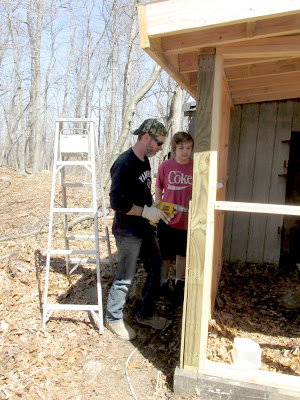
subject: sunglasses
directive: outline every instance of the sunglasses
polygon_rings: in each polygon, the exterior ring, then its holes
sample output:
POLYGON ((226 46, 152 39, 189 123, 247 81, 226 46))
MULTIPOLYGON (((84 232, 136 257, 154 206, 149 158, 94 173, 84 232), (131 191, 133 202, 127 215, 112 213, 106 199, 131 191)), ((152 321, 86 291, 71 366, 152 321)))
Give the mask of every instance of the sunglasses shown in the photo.
POLYGON ((156 138, 157 137, 150 135, 152 134, 149 134, 152 139, 154 140, 157 145, 157 146, 161 146, 165 143, 163 142, 162 142, 156 138))

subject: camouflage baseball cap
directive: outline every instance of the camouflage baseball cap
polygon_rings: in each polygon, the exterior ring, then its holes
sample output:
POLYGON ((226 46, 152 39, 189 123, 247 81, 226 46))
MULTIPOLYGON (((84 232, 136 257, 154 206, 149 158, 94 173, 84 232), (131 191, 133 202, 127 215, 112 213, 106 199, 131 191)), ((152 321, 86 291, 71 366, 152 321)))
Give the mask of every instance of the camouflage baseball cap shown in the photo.
POLYGON ((159 120, 153 119, 146 119, 140 126, 140 127, 133 132, 134 135, 138 135, 141 133, 148 133, 153 136, 155 137, 162 136, 167 136, 167 132, 163 124, 158 121, 159 120))

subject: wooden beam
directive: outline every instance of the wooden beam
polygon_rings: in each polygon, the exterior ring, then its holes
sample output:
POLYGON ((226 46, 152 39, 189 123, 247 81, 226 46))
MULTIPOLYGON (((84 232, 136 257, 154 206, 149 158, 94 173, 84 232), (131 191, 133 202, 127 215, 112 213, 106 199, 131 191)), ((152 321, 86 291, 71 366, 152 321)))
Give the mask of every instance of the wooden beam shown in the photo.
POLYGON ((146 48, 150 47, 150 44, 148 34, 148 28, 146 12, 146 7, 143 5, 141 5, 141 6, 137 8, 138 13, 139 25, 139 30, 140 44, 141 48, 146 48))
POLYGON ((291 59, 294 57, 290 56, 292 57, 261 57, 255 58, 257 57, 245 58, 243 57, 239 59, 240 58, 224 58, 224 66, 225 68, 230 67, 246 65, 250 64, 254 64, 262 63, 270 61, 277 61, 282 60, 291 59))
POLYGON ((297 83, 291 84, 283 85, 285 84, 265 87, 255 89, 233 90, 231 91, 232 96, 236 101, 240 98, 244 98, 248 96, 250 97, 253 96, 262 96, 272 94, 284 94, 290 92, 296 92, 294 91, 300 92, 300 82, 298 81, 297 83))
MULTIPOLYGON (((273 2, 271 6, 269 0, 251 0, 251 8, 247 2, 232 0, 228 0, 225 8, 222 0, 212 0, 208 2, 196 0, 170 0, 166 1, 152 2, 145 4, 149 29, 149 35, 163 35, 170 34, 175 32, 192 31, 201 27, 206 27, 212 25, 224 25, 231 23, 248 22, 256 19, 278 17, 277 14, 288 15, 299 13, 300 5, 300 0, 290 0, 273 2)), ((141 4, 139 7, 145 6, 141 4)))
MULTIPOLYGON (((220 124, 221 128, 219 132, 218 164, 218 175, 217 182, 221 182, 224 187, 217 189, 216 200, 224 201, 226 195, 227 173, 228 150, 229 132, 232 103, 232 101, 224 73, 222 85, 221 117, 220 124)), ((212 274, 211 291, 211 309, 213 309, 223 264, 222 257, 224 218, 225 217, 224 212, 220 212, 215 215, 214 245, 213 254, 212 274)))
POLYGON ((222 211, 220 210, 227 211, 245 212, 256 213, 272 214, 287 215, 291 215, 300 216, 300 206, 281 205, 273 204, 252 203, 242 202, 217 201, 216 201, 215 204, 215 210, 222 211))
POLYGON ((201 55, 199 59, 199 65, 195 133, 193 187, 191 217, 189 228, 189 257, 187 261, 186 288, 184 331, 182 342, 183 347, 181 365, 202 368, 205 364, 208 329, 208 320, 210 313, 211 274, 212 266, 214 227, 214 204, 216 197, 218 136, 219 137, 223 70, 223 58, 212 55, 201 55))
POLYGON ((220 44, 236 42, 247 37, 245 32, 246 26, 245 24, 236 24, 238 25, 225 26, 221 26, 216 28, 212 28, 185 33, 179 34, 174 34, 166 37, 162 37, 162 48, 165 53, 170 54, 179 53, 184 53, 192 51, 198 49, 202 47, 215 46, 216 44, 220 44))
POLYGON ((244 399, 251 400, 299 400, 300 392, 299 388, 300 382, 299 376, 292 376, 266 371, 252 369, 240 370, 233 365, 207 361, 207 369, 198 371, 189 371, 176 368, 174 376, 174 392, 182 398, 194 398, 196 392, 196 397, 203 400, 239 400, 244 399))
POLYGON ((248 78, 246 79, 240 79, 229 81, 228 83, 231 91, 250 89, 264 88, 279 85, 286 85, 295 83, 300 81, 300 71, 298 72, 285 73, 274 75, 248 78))
POLYGON ((247 38, 253 38, 255 35, 256 25, 256 21, 251 21, 247 23, 246 24, 246 34, 247 38))
POLYGON ((235 105, 238 104, 242 104, 259 103, 263 101, 287 100, 290 99, 298 99, 300 96, 300 91, 294 90, 289 92, 273 93, 256 95, 254 94, 251 96, 240 97, 234 98, 233 96, 233 102, 235 105))
POLYGON ((212 46, 216 46, 244 41, 250 39, 255 39, 274 36, 295 34, 300 33, 300 14, 294 14, 296 15, 281 16, 277 18, 274 17, 267 19, 263 16, 261 20, 254 20, 244 23, 234 24, 204 29, 203 28, 193 32, 174 34, 165 37, 161 36, 162 42, 162 48, 165 54, 183 53, 192 51, 203 47, 212 46))
POLYGON ((215 54, 216 51, 215 48, 203 48, 197 51, 196 51, 189 53, 182 54, 178 54, 178 58, 179 68, 180 73, 184 73, 197 72, 198 70, 198 63, 199 55, 204 54, 215 54))
MULTIPOLYGON (((230 58, 224 59, 224 64, 226 75, 228 80, 244 78, 251 74, 254 76, 259 76, 260 71, 274 68, 281 72, 286 72, 298 70, 298 65, 300 58, 288 57, 289 58, 271 57, 267 57, 263 58, 236 58, 232 59, 230 58), (260 65, 262 66, 260 70, 260 65)), ((201 50, 182 54, 178 54, 179 69, 180 73, 186 73, 197 72, 198 68, 198 58, 201 53, 203 54, 202 48, 201 50)))
POLYGON ((225 71, 226 77, 228 81, 236 79, 241 79, 245 78, 254 77, 284 73, 300 71, 300 58, 288 58, 290 59, 283 60, 269 61, 262 63, 251 63, 250 65, 246 65, 237 67, 225 67, 225 71))
POLYGON ((283 57, 289 56, 300 57, 300 35, 292 35, 288 36, 272 37, 260 39, 249 40, 243 43, 237 43, 229 45, 222 45, 217 47, 217 54, 221 54, 225 57, 237 57, 239 58, 244 57, 248 58, 253 57, 264 57, 268 56, 275 57, 283 57))

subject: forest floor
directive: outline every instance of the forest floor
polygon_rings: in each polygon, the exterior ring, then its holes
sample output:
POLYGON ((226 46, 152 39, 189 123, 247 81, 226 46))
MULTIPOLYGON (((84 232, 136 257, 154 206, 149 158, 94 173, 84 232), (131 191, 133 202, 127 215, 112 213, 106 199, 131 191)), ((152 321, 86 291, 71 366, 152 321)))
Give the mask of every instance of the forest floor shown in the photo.
MULTIPOLYGON (((182 307, 175 306, 171 295, 168 299, 159 298, 158 313, 173 321, 164 332, 155 332, 136 323, 134 316, 134 304, 139 295, 145 276, 142 266, 138 267, 135 286, 126 308, 126 318, 137 333, 137 338, 131 342, 121 341, 105 328, 101 336, 92 317, 86 312, 77 312, 56 311, 42 330, 41 315, 45 277, 45 257, 47 245, 51 183, 51 173, 44 171, 37 177, 32 176, 29 170, 26 176, 18 176, 13 168, 0 167, 0 399, 60 400, 99 399, 133 399, 133 393, 140 400, 178 400, 182 398, 172 392, 173 373, 179 361, 182 307)), ((245 337, 254 339, 260 345, 262 352, 262 370, 300 376, 300 324, 299 315, 300 303, 299 272, 296 267, 281 268, 270 265, 224 265, 208 335, 207 358, 213 361, 230 364, 234 337, 245 337)), ((49 299, 60 302, 93 304, 95 297, 95 267, 82 266, 75 270, 70 283, 66 277, 64 260, 56 257, 51 264, 49 284, 49 299)), ((113 277, 108 268, 104 268, 101 273, 102 278, 103 306, 105 310, 107 296, 113 277)), ((54 241, 58 243, 63 232, 62 225, 55 225, 54 230, 54 241)), ((111 237, 113 256, 117 256, 113 237, 111 237)), ((101 257, 105 256, 106 248, 101 247, 101 257)), ((80 202, 80 198, 76 198, 73 203, 80 202)), ((198 398, 196 394, 188 399, 198 398)))

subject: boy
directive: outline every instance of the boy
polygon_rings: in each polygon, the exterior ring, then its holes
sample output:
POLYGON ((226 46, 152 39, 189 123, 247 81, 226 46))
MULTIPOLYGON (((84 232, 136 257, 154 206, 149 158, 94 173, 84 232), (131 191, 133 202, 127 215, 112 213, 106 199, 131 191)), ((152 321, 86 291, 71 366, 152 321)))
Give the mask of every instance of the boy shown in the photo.
MULTIPOLYGON (((180 131, 175 134, 172 139, 172 150, 175 154, 175 158, 171 158, 163 162, 159 167, 156 181, 155 196, 155 201, 163 201, 183 206, 188 208, 192 195, 193 161, 190 157, 193 150, 194 144, 192 136, 185 132, 180 131)), ((160 248, 166 272, 165 281, 163 286, 168 287, 168 275, 171 262, 176 258, 176 276, 174 284, 175 295, 179 303, 183 302, 186 253, 188 216, 187 212, 179 212, 167 223, 159 223, 158 228, 158 233, 160 248)))

